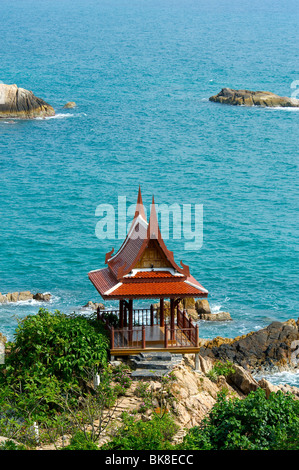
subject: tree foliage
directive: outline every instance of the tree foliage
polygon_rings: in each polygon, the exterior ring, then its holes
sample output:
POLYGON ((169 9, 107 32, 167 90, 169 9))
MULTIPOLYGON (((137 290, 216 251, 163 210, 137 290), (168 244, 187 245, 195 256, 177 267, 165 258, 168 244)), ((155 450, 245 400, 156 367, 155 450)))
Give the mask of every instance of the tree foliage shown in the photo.
POLYGON ((220 393, 217 402, 207 418, 203 420, 202 425, 192 428, 185 437, 183 442, 180 446, 181 449, 192 450, 268 450, 299 449, 299 401, 294 399, 292 395, 279 392, 271 393, 267 400, 265 390, 259 389, 243 399, 233 398, 227 399, 225 393, 220 393))
POLYGON ((15 342, 11 344, 11 351, 6 360, 6 367, 7 374, 16 376, 30 371, 31 377, 33 372, 38 372, 39 376, 53 376, 68 382, 74 378, 82 376, 85 367, 100 367, 107 362, 108 339, 101 324, 79 315, 66 315, 56 310, 53 314, 46 309, 40 309, 37 315, 27 317, 19 322, 15 337, 15 342))

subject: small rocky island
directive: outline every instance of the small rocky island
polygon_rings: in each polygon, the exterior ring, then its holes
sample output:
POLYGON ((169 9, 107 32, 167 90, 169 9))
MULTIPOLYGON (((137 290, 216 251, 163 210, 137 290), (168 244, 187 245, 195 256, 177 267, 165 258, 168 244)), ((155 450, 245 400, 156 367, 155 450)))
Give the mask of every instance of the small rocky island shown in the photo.
POLYGON ((223 88, 218 94, 210 97, 209 100, 213 102, 216 102, 224 104, 237 105, 250 106, 273 107, 299 107, 299 99, 284 97, 275 94, 270 92, 263 91, 238 90, 227 88, 223 88))
POLYGON ((43 118, 56 115, 53 107, 40 98, 36 97, 31 91, 21 88, 14 84, 10 85, 0 83, 0 119, 3 118, 31 119, 39 117, 43 118))

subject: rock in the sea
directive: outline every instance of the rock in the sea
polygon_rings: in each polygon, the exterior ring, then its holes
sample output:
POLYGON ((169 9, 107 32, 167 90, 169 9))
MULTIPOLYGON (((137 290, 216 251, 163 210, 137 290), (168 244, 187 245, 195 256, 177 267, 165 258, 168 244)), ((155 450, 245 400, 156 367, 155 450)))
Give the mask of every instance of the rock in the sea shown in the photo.
POLYGON ((16 85, 0 84, 0 118, 11 118, 30 119, 40 117, 54 116, 55 112, 52 106, 51 106, 43 100, 37 97, 30 91, 20 88, 16 85))
POLYGON ((299 100, 294 98, 282 97, 273 93, 264 91, 237 90, 228 88, 223 88, 218 94, 210 97, 209 100, 215 102, 233 105, 253 106, 270 107, 299 107, 299 100))
POLYGON ((86 305, 83 306, 83 308, 89 308, 95 310, 97 310, 98 307, 100 307, 100 309, 104 310, 105 308, 104 304, 100 303, 95 303, 91 301, 88 301, 86 305))
POLYGON ((45 293, 47 294, 40 293, 36 293, 38 294, 33 295, 33 299, 39 301, 50 301, 51 297, 51 294, 45 293))
POLYGON ((229 312, 219 312, 217 313, 200 313, 199 315, 199 319, 209 321, 230 321, 232 320, 231 316, 229 312))
POLYGON ((67 102, 63 107, 65 109, 71 109, 76 107, 77 106, 75 102, 69 101, 71 102, 67 102))
POLYGON ((299 340, 298 322, 279 322, 275 321, 265 328, 248 334, 230 341, 221 343, 221 341, 219 346, 207 343, 200 350, 200 354, 204 357, 208 356, 212 359, 222 360, 224 361, 228 360, 247 369, 249 368, 257 370, 269 370, 275 368, 283 370, 289 367, 293 367, 297 365, 292 363, 293 357, 294 342, 299 340))
POLYGON ((195 307, 199 315, 200 314, 209 314, 211 313, 211 309, 209 303, 207 299, 200 299, 195 302, 195 307))
POLYGON ((50 300, 51 296, 50 294, 37 294, 33 295, 30 291, 21 291, 23 292, 18 292, 8 293, 4 295, 3 296, 0 292, 0 303, 14 302, 21 301, 26 301, 34 299, 39 300, 43 300, 47 301, 50 300))

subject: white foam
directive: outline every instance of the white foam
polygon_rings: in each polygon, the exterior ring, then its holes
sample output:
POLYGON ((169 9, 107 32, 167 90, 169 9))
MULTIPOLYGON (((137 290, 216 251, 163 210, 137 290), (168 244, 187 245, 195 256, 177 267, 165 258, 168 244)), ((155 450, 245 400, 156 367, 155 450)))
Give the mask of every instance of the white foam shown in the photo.
POLYGON ((87 116, 87 114, 83 113, 74 113, 76 114, 68 113, 58 113, 53 116, 41 117, 34 118, 36 119, 34 120, 46 120, 59 119, 63 119, 73 117, 78 117, 87 116))
POLYGON ((216 305, 211 305, 211 312, 217 314, 215 313, 219 313, 221 310, 221 304, 214 304, 216 305))
POLYGON ((299 387, 299 370, 294 372, 295 371, 289 372, 291 371, 285 371, 267 374, 259 375, 255 376, 256 379, 259 380, 262 378, 264 378, 270 382, 274 385, 284 385, 286 384, 299 387))

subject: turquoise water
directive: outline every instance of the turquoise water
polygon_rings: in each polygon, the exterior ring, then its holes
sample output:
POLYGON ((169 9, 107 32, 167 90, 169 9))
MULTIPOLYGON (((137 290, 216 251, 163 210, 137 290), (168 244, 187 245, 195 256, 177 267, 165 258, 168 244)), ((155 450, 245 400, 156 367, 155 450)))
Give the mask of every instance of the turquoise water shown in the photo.
MULTIPOLYGON (((95 235, 96 222, 95 209, 101 203, 117 204, 118 196, 126 196, 128 205, 135 202, 140 182, 145 205, 149 207, 153 193, 157 203, 203 204, 203 247, 198 251, 184 251, 184 241, 170 239, 166 245, 175 253, 175 259, 189 265, 191 272, 210 292, 209 298, 213 309, 229 311, 234 321, 227 323, 200 323, 200 337, 212 337, 218 335, 231 337, 264 327, 274 320, 298 319, 297 223, 298 199, 298 130, 299 110, 232 107, 209 102, 208 98, 225 87, 267 90, 290 97, 292 82, 299 79, 298 60, 297 1, 227 1, 115 0, 111 1, 75 0, 69 1, 1 0, 1 44, 0 79, 5 83, 15 83, 30 90, 54 106, 56 118, 24 122, 0 121, 0 183, 1 211, 0 287, 2 293, 14 291, 50 292, 54 297, 49 307, 67 312, 78 310, 89 300, 100 301, 99 296, 87 278, 88 271, 104 266, 104 254, 122 241, 100 240, 95 235), (72 110, 62 109, 66 101, 75 101, 79 106, 72 110)), ((16 325, 16 317, 38 312, 39 304, 27 302, 22 304, 0 305, 0 330, 11 339, 16 325)))

